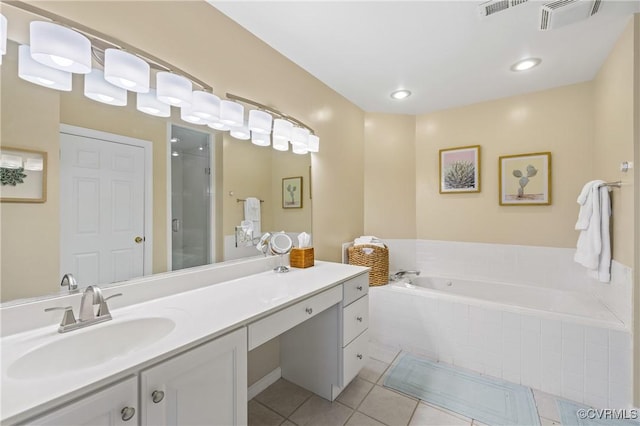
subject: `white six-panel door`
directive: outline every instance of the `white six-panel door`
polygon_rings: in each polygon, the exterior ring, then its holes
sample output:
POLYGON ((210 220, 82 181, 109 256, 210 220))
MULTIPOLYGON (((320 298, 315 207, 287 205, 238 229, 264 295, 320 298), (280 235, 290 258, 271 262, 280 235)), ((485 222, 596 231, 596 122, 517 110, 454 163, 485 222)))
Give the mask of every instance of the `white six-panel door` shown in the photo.
POLYGON ((83 136, 60 133, 60 140, 61 274, 72 272, 81 286, 121 281, 144 275, 144 257, 145 155, 143 147, 83 136))

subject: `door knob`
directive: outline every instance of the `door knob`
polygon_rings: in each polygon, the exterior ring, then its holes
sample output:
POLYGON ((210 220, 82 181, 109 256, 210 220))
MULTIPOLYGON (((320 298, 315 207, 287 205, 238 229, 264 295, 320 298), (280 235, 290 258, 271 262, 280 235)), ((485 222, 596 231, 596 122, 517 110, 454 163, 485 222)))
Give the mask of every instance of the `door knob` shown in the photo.
POLYGON ((162 401, 164 399, 165 393, 162 391, 154 390, 151 395, 152 397, 152 401, 157 404, 158 403, 162 401))
POLYGON ((145 238, 138 236, 137 237, 136 236, 134 240, 135 242, 135 243, 139 244, 143 242, 145 238))
POLYGON ((121 411, 121 417, 123 421, 127 421, 131 420, 134 417, 136 409, 132 407, 124 407, 121 411))

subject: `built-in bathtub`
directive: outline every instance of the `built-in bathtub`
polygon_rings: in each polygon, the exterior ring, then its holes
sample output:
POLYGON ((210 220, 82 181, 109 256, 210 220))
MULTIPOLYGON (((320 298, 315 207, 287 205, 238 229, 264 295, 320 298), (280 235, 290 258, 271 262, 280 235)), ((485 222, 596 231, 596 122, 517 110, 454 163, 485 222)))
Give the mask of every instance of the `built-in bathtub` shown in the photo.
POLYGON ((370 289, 370 337, 377 342, 424 355, 430 358, 456 365, 602 408, 626 408, 631 406, 631 336, 622 321, 597 298, 585 292, 558 290, 544 287, 462 279, 419 276, 410 282, 395 282, 370 289))

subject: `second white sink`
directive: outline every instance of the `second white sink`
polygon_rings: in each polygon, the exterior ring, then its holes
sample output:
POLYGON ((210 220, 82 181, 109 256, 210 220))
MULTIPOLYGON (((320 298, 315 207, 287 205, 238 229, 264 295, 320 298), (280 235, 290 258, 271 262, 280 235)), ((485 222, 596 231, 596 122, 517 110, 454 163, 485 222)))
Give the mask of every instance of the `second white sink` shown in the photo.
POLYGON ((95 366, 143 348, 167 336, 175 327, 175 322, 171 319, 160 317, 140 318, 117 322, 109 322, 88 327, 84 329, 72 332, 67 335, 60 335, 58 339, 38 347, 25 354, 10 365, 7 372, 8 376, 15 379, 31 379, 64 374, 95 366))

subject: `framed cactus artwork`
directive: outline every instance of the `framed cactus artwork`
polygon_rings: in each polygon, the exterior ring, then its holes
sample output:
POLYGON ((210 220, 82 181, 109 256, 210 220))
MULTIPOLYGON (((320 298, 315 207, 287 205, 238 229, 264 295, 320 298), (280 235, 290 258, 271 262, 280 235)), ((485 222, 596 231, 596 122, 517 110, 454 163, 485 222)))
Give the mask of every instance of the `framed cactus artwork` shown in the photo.
POLYGON ((454 193, 461 193, 480 192, 480 145, 442 149, 439 152, 439 166, 440 186, 439 191, 441 194, 454 193))
POLYGON ((551 152, 545 152, 535 153, 503 156, 499 156, 499 183, 500 205, 551 205, 551 152))

